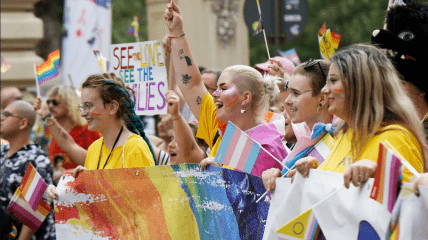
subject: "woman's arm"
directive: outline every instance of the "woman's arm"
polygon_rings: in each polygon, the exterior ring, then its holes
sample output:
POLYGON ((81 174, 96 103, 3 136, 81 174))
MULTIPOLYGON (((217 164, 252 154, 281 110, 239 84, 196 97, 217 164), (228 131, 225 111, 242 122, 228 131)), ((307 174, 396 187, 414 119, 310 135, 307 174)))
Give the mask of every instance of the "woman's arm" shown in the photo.
POLYGON ((199 119, 199 112, 202 101, 207 91, 201 79, 201 75, 191 52, 189 44, 186 37, 184 35, 183 23, 180 9, 177 6, 174 1, 171 1, 165 12, 165 19, 169 32, 170 37, 175 37, 171 39, 171 55, 173 63, 174 76, 180 89, 184 93, 184 98, 195 116, 199 119))
MULTIPOLYGON (((79 146, 64 128, 53 118, 46 120, 45 126, 49 129, 53 139, 55 139, 58 145, 63 151, 67 153, 74 162, 79 165, 84 166, 87 150, 79 146)), ((49 112, 41 112, 41 98, 37 97, 36 101, 34 104, 34 108, 37 113, 43 117, 49 114, 49 112)))
POLYGON ((204 157, 204 153, 202 149, 198 146, 193 133, 189 125, 181 115, 178 110, 178 106, 179 98, 174 91, 169 91, 166 93, 166 97, 168 105, 168 111, 173 118, 173 124, 174 138, 177 143, 179 149, 184 156, 188 156, 185 163, 199 163, 204 157))

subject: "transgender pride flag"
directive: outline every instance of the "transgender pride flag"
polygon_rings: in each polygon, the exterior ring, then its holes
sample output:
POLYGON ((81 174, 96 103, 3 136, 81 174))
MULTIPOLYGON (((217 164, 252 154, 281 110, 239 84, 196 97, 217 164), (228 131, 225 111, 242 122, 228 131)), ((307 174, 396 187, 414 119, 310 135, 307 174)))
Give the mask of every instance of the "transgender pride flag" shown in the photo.
POLYGON ((30 163, 27 168, 26 172, 19 187, 23 197, 28 203, 34 211, 36 211, 39 204, 42 199, 43 195, 46 190, 48 186, 41 176, 40 175, 36 170, 31 163, 30 163))
POLYGON ((231 167, 247 173, 251 173, 254 166, 259 155, 263 151, 268 152, 262 148, 260 144, 255 141, 229 121, 227 127, 216 155, 214 161, 231 167))
POLYGON ((394 154, 392 150, 388 148, 384 143, 380 143, 378 161, 378 165, 376 170, 375 177, 372 189, 370 196, 373 199, 386 206, 389 212, 391 213, 397 198, 397 192, 399 184, 401 185, 401 175, 402 177, 401 163, 400 159, 394 154))

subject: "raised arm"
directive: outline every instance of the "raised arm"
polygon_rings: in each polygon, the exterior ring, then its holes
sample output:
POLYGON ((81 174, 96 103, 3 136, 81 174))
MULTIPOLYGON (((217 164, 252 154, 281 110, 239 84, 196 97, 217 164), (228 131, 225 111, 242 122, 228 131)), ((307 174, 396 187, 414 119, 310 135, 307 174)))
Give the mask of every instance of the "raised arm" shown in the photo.
MULTIPOLYGON (((173 118, 173 123, 174 139, 177 143, 178 147, 185 157, 187 155, 187 159, 186 163, 199 163, 204 157, 204 152, 198 145, 196 141, 193 133, 189 125, 181 115, 178 110, 178 105, 179 99, 173 90, 166 93, 167 104, 168 102, 168 111, 173 118)), ((181 163, 174 163, 179 165, 181 163)))
MULTIPOLYGON (((78 145, 65 129, 52 117, 46 121, 45 125, 49 130, 52 136, 56 141, 58 145, 63 151, 67 153, 74 162, 79 165, 84 166, 87 150, 78 145)), ((48 115, 50 111, 43 111, 41 108, 41 98, 38 96, 34 104, 34 109, 42 118, 48 115)))
POLYGON ((180 89, 183 94, 186 101, 195 116, 199 119, 199 111, 202 100, 207 92, 207 90, 202 82, 201 75, 192 55, 188 41, 184 33, 182 17, 182 13, 174 1, 171 1, 165 12, 165 18, 166 24, 169 30, 169 34, 171 38, 171 54, 173 62, 174 76, 180 89))

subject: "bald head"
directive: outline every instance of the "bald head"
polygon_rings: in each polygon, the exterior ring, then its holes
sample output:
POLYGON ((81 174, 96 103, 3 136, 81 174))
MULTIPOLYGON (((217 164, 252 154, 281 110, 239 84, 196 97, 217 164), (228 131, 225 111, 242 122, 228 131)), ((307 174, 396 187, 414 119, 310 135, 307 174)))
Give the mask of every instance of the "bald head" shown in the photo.
POLYGON ((35 122, 36 117, 36 113, 34 110, 32 105, 27 102, 20 100, 19 100, 11 103, 7 108, 14 112, 18 117, 25 118, 28 120, 28 126, 30 130, 33 126, 35 122))
POLYGON ((1 109, 5 109, 11 102, 22 99, 22 95, 19 89, 15 87, 7 87, 1 89, 1 109))

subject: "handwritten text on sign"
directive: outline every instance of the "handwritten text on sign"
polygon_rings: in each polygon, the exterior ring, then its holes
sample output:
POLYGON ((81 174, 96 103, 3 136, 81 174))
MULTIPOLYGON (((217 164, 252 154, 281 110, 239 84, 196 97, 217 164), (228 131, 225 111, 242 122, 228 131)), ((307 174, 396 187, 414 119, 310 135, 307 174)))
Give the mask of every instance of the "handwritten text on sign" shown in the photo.
POLYGON ((167 110, 166 105, 165 94, 168 88, 167 81, 166 72, 162 50, 162 46, 159 41, 149 41, 145 42, 141 42, 122 44, 115 44, 110 46, 111 71, 122 78, 127 86, 131 87, 135 91, 136 97, 135 111, 139 115, 145 115, 166 114, 167 110))

